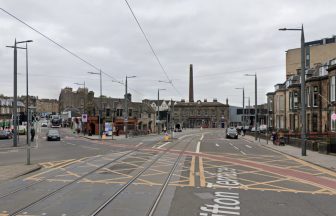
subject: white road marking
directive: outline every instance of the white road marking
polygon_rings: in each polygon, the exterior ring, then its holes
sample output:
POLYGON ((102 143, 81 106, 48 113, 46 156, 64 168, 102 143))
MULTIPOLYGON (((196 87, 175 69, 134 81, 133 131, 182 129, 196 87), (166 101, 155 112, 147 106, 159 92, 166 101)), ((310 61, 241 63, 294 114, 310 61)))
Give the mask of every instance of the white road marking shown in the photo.
POLYGON ((207 183, 207 187, 210 188, 214 187, 213 186, 213 183, 207 183))
POLYGON ((134 147, 137 147, 139 146, 144 143, 142 142, 141 142, 134 147))
POLYGON ((219 147, 219 144, 216 143, 215 145, 218 147, 219 147))
POLYGON ((232 143, 228 143, 232 146, 234 145, 232 143))
POLYGON ((232 146, 237 150, 239 150, 239 148, 235 146, 232 146))
POLYGON ((204 135, 203 133, 200 139, 202 141, 204 137, 204 135))
POLYGON ((160 149, 164 146, 172 142, 167 142, 162 145, 157 148, 160 149))
POLYGON ((200 140, 197 144, 196 151, 196 153, 199 153, 200 151, 200 142, 201 144, 200 140))
POLYGON ((245 147, 252 148, 252 147, 248 145, 244 145, 247 146, 245 147))
POLYGON ((239 151, 244 155, 245 155, 247 154, 242 151, 239 151))
POLYGON ((75 146, 77 144, 69 143, 65 143, 67 144, 75 146))
POLYGON ((80 147, 94 150, 99 150, 99 148, 92 147, 86 146, 80 146, 80 147))

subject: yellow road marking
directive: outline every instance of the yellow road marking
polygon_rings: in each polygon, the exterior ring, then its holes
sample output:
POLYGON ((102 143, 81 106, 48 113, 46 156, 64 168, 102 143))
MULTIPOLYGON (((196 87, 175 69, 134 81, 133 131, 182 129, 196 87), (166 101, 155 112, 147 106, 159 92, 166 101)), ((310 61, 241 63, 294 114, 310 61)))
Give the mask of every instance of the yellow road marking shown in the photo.
MULTIPOLYGON (((253 186, 266 184, 269 185, 271 183, 279 182, 283 181, 287 181, 291 179, 288 178, 280 178, 282 179, 271 180, 273 181, 260 182, 256 182, 253 184, 246 185, 244 186, 249 187, 253 186)), ((273 186, 272 184, 271 186, 273 186)))
POLYGON ((192 156, 191 164, 190 165, 189 180, 189 186, 195 186, 195 156, 192 156))
POLYGON ((200 185, 201 187, 205 187, 206 183, 204 174, 203 159, 202 157, 199 157, 199 171, 200 181, 200 185))
POLYGON ((336 177, 336 172, 329 170, 313 164, 300 159, 294 157, 283 153, 264 146, 261 146, 264 148, 272 151, 282 155, 288 158, 289 159, 293 160, 306 166, 308 166, 312 168, 316 169, 324 173, 326 173, 332 176, 336 177))

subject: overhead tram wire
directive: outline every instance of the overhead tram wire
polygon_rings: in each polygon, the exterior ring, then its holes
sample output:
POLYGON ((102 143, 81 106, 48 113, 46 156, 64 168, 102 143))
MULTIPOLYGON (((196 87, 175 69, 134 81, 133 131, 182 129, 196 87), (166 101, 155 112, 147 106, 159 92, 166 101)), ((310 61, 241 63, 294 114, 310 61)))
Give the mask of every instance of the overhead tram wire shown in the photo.
POLYGON ((156 53, 148 38, 141 25, 139 21, 136 16, 127 0, 124 0, 128 7, 139 28, 141 31, 154 56, 167 79, 175 90, 181 97, 182 95, 175 86, 172 81, 169 77, 161 62, 156 53))
MULTIPOLYGON (((123 85, 125 84, 119 81, 113 76, 105 72, 95 65, 93 64, 81 57, 77 54, 65 47, 51 38, 41 32, 35 28, 25 22, 21 19, 17 17, 9 12, 2 8, 0 8, 0 10, 1 10, 16 20, 23 24, 29 28, 42 36, 52 43, 64 50, 70 54, 83 62, 88 65, 95 69, 95 70, 100 71, 105 75, 109 77, 117 83, 123 85)), ((136 92, 140 95, 144 95, 138 91, 134 89, 130 89, 135 92, 136 92)))
POLYGON ((8 15, 20 22, 29 28, 42 36, 52 43, 64 50, 70 54, 93 68, 98 71, 102 71, 102 73, 111 78, 114 80, 118 80, 116 78, 111 75, 101 70, 100 68, 81 57, 77 54, 65 47, 51 38, 41 32, 35 28, 25 22, 21 19, 17 17, 9 12, 2 8, 0 8, 0 9, 8 15))

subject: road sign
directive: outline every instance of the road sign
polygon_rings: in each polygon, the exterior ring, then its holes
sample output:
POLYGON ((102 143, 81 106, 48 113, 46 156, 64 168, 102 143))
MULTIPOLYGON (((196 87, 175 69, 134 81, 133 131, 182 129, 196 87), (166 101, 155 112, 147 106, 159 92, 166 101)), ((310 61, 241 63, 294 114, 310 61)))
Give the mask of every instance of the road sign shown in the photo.
POLYGON ((82 114, 82 122, 86 123, 87 121, 87 114, 82 114))

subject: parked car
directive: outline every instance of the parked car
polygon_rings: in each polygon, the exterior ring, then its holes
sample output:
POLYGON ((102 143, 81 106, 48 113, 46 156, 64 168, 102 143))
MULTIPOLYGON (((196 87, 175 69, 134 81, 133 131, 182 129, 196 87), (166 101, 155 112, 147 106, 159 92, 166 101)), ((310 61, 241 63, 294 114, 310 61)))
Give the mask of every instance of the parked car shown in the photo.
POLYGON ((41 127, 48 127, 48 121, 46 120, 42 120, 41 123, 41 127))
POLYGON ((238 132, 236 128, 232 127, 228 128, 226 130, 226 138, 231 138, 238 139, 238 132))
POLYGON ((263 133, 267 131, 267 125, 260 125, 260 132, 263 133))
POLYGON ((23 135, 27 134, 26 133, 26 126, 24 125, 19 125, 18 128, 18 134, 23 135))
MULTIPOLYGON (((255 127, 252 127, 251 132, 255 132, 255 127)), ((261 131, 260 130, 259 126, 257 129, 257 132, 261 131)))
POLYGON ((46 137, 47 137, 47 141, 60 141, 61 139, 60 135, 58 130, 52 129, 50 130, 48 130, 46 137))
POLYGON ((12 137, 12 133, 10 131, 2 130, 0 132, 0 139, 11 139, 12 137))

